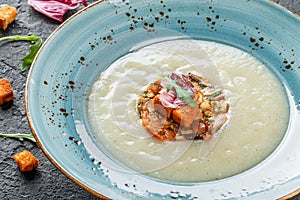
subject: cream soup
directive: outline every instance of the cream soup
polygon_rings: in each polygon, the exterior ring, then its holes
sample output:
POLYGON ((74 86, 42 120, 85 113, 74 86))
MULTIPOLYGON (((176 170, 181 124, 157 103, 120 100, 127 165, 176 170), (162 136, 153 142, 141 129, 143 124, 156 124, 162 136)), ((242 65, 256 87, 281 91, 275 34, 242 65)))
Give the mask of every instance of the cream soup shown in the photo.
POLYGON ((88 102, 88 114, 90 125, 100 145, 114 158, 133 170, 159 179, 182 182, 197 182, 221 179, 240 173, 256 165, 272 153, 283 137, 287 127, 289 118, 288 102, 284 88, 274 75, 260 62, 246 53, 232 47, 212 42, 189 40, 175 40, 150 45, 133 52, 119 59, 100 75, 92 87, 88 102), (149 83, 165 74, 169 74, 174 71, 185 74, 191 72, 204 76, 214 84, 223 88, 230 106, 229 119, 224 127, 215 134, 214 138, 206 141, 161 141, 155 138, 142 126, 136 107, 137 100, 149 83))

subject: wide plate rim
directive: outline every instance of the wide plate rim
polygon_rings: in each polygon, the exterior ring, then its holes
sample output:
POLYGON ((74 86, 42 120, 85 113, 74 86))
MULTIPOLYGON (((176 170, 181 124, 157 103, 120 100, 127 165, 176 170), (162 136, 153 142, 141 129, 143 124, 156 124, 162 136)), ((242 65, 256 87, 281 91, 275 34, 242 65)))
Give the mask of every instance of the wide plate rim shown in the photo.
MULTIPOLYGON (((29 110, 28 99, 28 90, 32 69, 33 68, 29 69, 28 77, 26 81, 25 90, 25 99, 24 97, 26 114, 30 129, 33 135, 36 140, 38 145, 46 156, 51 162, 57 168, 68 178, 78 185, 92 194, 96 196, 104 199, 108 199, 109 198, 100 193, 90 188, 75 178, 71 176, 68 172, 59 165, 43 145, 39 139, 38 135, 35 130, 33 124, 29 110)), ((40 53, 45 47, 54 35, 56 35, 58 31, 62 29, 67 23, 77 17, 84 12, 88 11, 91 8, 105 1, 106 0, 100 0, 98 1, 93 3, 79 11, 65 21, 55 29, 45 41, 39 51, 33 62, 32 67, 40 53)), ((272 4, 283 11, 286 12, 290 13, 295 16, 300 20, 300 15, 297 14, 291 11, 279 4, 270 0, 262 0, 262 1, 271 3, 272 4)), ((280 198, 281 199, 287 199, 295 196, 300 193, 300 188, 280 198)))

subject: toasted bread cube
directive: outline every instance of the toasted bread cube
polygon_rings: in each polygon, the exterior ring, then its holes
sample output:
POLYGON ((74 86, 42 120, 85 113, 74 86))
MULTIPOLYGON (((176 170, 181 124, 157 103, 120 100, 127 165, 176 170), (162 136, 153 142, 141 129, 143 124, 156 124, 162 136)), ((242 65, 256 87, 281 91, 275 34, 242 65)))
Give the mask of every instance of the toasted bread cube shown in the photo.
POLYGON ((159 95, 156 95, 153 99, 154 109, 167 118, 170 118, 173 110, 173 108, 167 108, 163 106, 159 98, 159 95))
POLYGON ((25 150, 22 152, 18 153, 14 155, 14 159, 18 165, 21 171, 23 172, 32 171, 32 170, 37 168, 39 164, 39 160, 30 153, 29 151, 25 150))
POLYGON ((18 13, 17 12, 16 8, 9 6, 3 6, 5 7, 0 7, 0 29, 5 30, 6 30, 7 26, 14 21, 17 16, 18 13))
POLYGON ((14 99, 13 89, 12 88, 8 79, 4 78, 2 79, 0 79, 0 105, 1 105, 14 99))
POLYGON ((183 106, 174 110, 173 109, 172 116, 174 121, 182 126, 186 128, 190 127, 190 126, 199 113, 199 109, 198 108, 194 108, 188 105, 184 105, 186 106, 183 106))

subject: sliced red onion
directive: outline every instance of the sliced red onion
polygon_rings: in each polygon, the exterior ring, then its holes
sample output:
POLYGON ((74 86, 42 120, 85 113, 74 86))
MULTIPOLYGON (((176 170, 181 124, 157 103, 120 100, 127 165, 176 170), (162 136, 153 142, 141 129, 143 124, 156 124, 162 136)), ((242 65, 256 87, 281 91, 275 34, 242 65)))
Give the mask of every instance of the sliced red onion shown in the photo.
MULTIPOLYGON (((177 96, 175 88, 168 88, 168 83, 163 81, 161 81, 160 85, 164 88, 160 91, 160 95, 159 97, 161 102, 164 107, 171 108, 177 108, 181 106, 186 104, 183 99, 177 98, 177 96)), ((177 85, 183 88, 185 88, 191 91, 193 94, 197 92, 197 90, 189 80, 188 82, 188 75, 182 75, 182 77, 181 77, 175 73, 171 73, 169 77, 170 79, 175 80, 177 85)))
POLYGON ((174 89, 172 88, 169 92, 165 91, 167 90, 165 89, 162 90, 160 95, 159 98, 161 102, 164 107, 172 108, 176 108, 176 105, 174 105, 174 101, 176 98, 176 93, 174 89))
POLYGON ((67 11, 72 10, 78 8, 81 3, 85 6, 87 6, 87 4, 86 0, 28 0, 28 4, 34 8, 34 9, 43 14, 47 16, 60 22, 63 22, 63 16, 67 11))
POLYGON ((184 100, 177 98, 176 98, 173 103, 174 103, 175 106, 176 104, 176 108, 180 107, 186 104, 184 101, 184 100))
POLYGON ((170 78, 173 80, 181 79, 181 77, 175 73, 171 73, 170 78))
POLYGON ((196 90, 196 91, 192 89, 195 89, 191 82, 190 83, 187 79, 186 81, 177 82, 177 86, 178 85, 182 87, 186 88, 190 90, 194 93, 198 90, 196 90))
POLYGON ((182 81, 181 82, 177 82, 177 86, 178 85, 182 87, 186 87, 186 83, 182 81))
POLYGON ((173 102, 176 97, 176 93, 164 91, 162 91, 161 94, 162 97, 167 101, 171 103, 173 102))
POLYGON ((166 100, 164 95, 160 95, 159 97, 161 102, 164 107, 169 108, 177 108, 177 107, 174 103, 167 100, 166 100))
POLYGON ((184 75, 183 73, 182 77, 184 81, 188 81, 189 75, 184 75))

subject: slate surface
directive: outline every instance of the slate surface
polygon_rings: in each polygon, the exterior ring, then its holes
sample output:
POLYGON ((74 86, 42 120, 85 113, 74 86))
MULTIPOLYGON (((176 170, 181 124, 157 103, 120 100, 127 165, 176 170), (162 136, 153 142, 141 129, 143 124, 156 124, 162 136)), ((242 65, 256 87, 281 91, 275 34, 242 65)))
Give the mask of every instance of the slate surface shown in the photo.
MULTIPOLYGON (((25 199, 29 200, 34 199, 98 199, 78 186, 66 177, 49 161, 36 144, 28 141, 22 141, 17 140, 0 138, 0 200, 5 199, 25 199), (26 149, 33 153, 40 161, 40 165, 35 173, 29 174, 21 173, 13 159, 14 154, 26 149)), ((20 42, 11 42, 4 45, 0 45, 0 78, 8 77, 14 89, 15 97, 12 106, 6 109, 0 108, 0 133, 30 133, 30 131, 26 116, 24 104, 24 91, 27 74, 28 72, 21 72, 20 67, 21 63, 21 59, 28 51, 28 43, 20 42)), ((19 13, 15 22, 5 31, 0 30, 0 37, 11 35, 23 35, 34 34, 39 36, 44 40, 58 27, 60 23, 50 19, 32 9, 25 0, 0 0, 0 4, 8 4, 16 7, 19 13)), ((294 12, 300 14, 300 1, 294 0, 273 0, 294 12)), ((65 18, 69 17, 81 8, 77 9, 66 14, 65 18)), ((97 0, 86 0, 89 4, 97 0)), ((300 199, 300 196, 292 198, 293 200, 300 199)))

